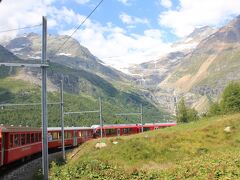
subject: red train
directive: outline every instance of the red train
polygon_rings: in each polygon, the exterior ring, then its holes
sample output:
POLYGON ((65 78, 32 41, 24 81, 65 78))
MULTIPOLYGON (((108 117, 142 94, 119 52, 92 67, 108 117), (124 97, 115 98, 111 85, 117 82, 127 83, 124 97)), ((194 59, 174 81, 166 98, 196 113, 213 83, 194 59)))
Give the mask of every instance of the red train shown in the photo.
MULTIPOLYGON (((0 126, 0 166, 3 166, 12 162, 22 159, 26 158, 41 151, 42 145, 42 137, 40 128, 19 127, 5 126, 0 126)), ((99 137, 100 133, 100 126, 95 125, 91 127, 66 127, 64 131, 65 141, 65 147, 70 146, 68 147, 76 146, 84 142, 93 138, 99 137)), ((103 136, 106 137, 127 135, 131 134, 135 134, 141 132, 141 125, 135 124, 127 124, 123 125, 103 125, 103 136)), ((48 129, 48 145, 49 149, 61 148, 61 127, 53 127, 48 129)), ((160 123, 156 124, 147 124, 143 125, 143 131, 153 130, 165 127, 174 126, 177 124, 175 123, 160 123)))
MULTIPOLYGON (((142 126, 139 124, 115 124, 113 125, 104 125, 103 128, 103 135, 104 137, 119 136, 131 134, 141 133, 142 126)), ((175 123, 156 123, 152 124, 148 123, 146 124, 144 124, 143 127, 143 131, 155 130, 166 127, 174 126, 177 124, 175 123)), ((101 129, 100 125, 93 125, 92 127, 94 131, 94 135, 97 137, 101 136, 100 135, 100 129, 101 129)))

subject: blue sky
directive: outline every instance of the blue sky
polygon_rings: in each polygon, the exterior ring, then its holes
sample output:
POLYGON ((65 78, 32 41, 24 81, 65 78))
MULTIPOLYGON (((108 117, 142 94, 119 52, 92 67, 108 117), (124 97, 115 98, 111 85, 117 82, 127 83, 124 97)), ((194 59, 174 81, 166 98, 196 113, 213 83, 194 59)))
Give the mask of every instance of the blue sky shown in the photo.
MULTIPOLYGON (((111 65, 117 68, 124 68, 134 64, 156 59, 171 51, 171 44, 184 38, 196 28, 204 26, 220 27, 225 24, 240 13, 240 0, 143 0, 105 0, 86 23, 77 32, 74 36, 82 45, 86 47, 96 56, 103 60, 106 64, 111 65)), ((99 2, 100 0, 25 0, 18 1, 13 0, 3 0, 0 6, 0 30, 35 25, 41 22, 41 15, 47 15, 48 19, 48 33, 53 34, 70 35, 74 30, 99 2)), ((25 32, 21 31, 17 31, 8 33, 0 34, 0 41, 4 42, 8 39, 13 38, 25 32)), ((40 32, 34 28, 32 31, 40 32)))

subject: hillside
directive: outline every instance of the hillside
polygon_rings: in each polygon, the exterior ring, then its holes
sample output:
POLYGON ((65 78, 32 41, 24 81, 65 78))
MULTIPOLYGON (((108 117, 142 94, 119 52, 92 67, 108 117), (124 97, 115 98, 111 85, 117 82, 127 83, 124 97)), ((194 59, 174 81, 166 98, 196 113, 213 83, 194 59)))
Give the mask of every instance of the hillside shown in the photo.
MULTIPOLYGON (((205 39, 197 46, 193 53, 182 59, 182 61, 179 65, 166 80, 159 85, 166 88, 172 87, 180 94, 185 94, 192 93, 192 96, 198 96, 195 101, 199 101, 203 96, 208 97, 212 100, 215 100, 219 98, 219 96, 224 88, 230 81, 235 80, 239 80, 240 78, 238 70, 240 65, 239 62, 240 44, 239 46, 240 38, 240 30, 239 26, 240 22, 240 15, 233 20, 225 26, 221 28, 216 32, 205 39)), ((206 109, 201 109, 204 111, 206 109)))
POLYGON ((173 127, 131 136, 116 138, 110 138, 102 140, 107 144, 107 147, 100 149, 96 149, 95 144, 100 140, 93 140, 86 143, 68 154, 67 164, 57 166, 55 163, 51 169, 51 179, 192 179, 196 178, 203 179, 240 179, 240 157, 239 153, 240 147, 240 123, 239 125, 240 114, 212 118, 186 124, 181 124, 173 127), (117 141, 119 144, 113 144, 112 141, 117 141), (229 130, 225 130, 226 127, 230 127, 229 130))
MULTIPOLYGON (((167 103, 172 103, 172 95, 175 93, 179 98, 184 97, 189 105, 196 108, 200 112, 206 112, 208 107, 209 102, 218 100, 225 86, 231 81, 240 79, 240 75, 238 70, 240 66, 239 62, 240 46, 240 15, 222 27, 214 31, 210 31, 206 28, 196 31, 189 35, 187 39, 198 39, 195 47, 185 53, 176 52, 168 54, 167 56, 153 62, 150 62, 140 65, 145 67, 146 75, 143 77, 144 81, 142 82, 143 86, 147 86, 154 95, 162 107, 167 103), (205 34, 202 39, 198 38, 199 34, 205 34), (155 66, 155 71, 150 69, 155 66)), ((168 107, 168 111, 172 111, 173 107, 168 107)), ((178 46, 179 42, 175 45, 178 46)))
MULTIPOLYGON (((161 120, 153 117, 153 114, 160 114, 159 110, 145 98, 141 94, 139 90, 134 89, 130 83, 120 83, 109 81, 104 78, 103 77, 84 69, 74 69, 59 63, 51 62, 48 71, 48 82, 49 102, 59 102, 59 90, 60 80, 63 78, 65 95, 65 111, 95 110, 99 109, 98 101, 98 97, 102 96, 103 106, 103 118, 106 123, 115 123, 119 122, 123 123, 130 122, 135 122, 139 121, 139 117, 117 117, 113 114, 124 112, 139 112, 140 108, 140 104, 143 104, 145 111, 145 116, 146 122, 150 121, 161 120)), ((18 68, 0 67, 0 104, 7 103, 16 103, 37 102, 41 101, 40 89, 41 81, 41 70, 36 68, 18 68)), ((41 113, 40 106, 37 107, 15 107, 1 108, 0 118, 1 124, 27 125, 36 126, 41 126, 41 113)), ((99 124, 99 114, 89 114, 66 117, 67 124, 68 126, 73 125, 77 126, 99 124)), ((1 46, 0 47, 0 62, 32 62, 32 60, 22 60, 1 46)), ((49 106, 49 126, 59 126, 59 106, 49 106)))
POLYGON ((151 96, 158 104, 162 108, 169 112, 173 113, 175 109, 172 96, 175 89, 175 87, 171 86, 167 86, 162 82, 166 82, 166 79, 174 73, 179 67, 182 63, 183 59, 191 55, 197 47, 201 41, 205 39, 215 32, 217 30, 210 27, 206 26, 201 28, 197 28, 190 34, 182 40, 173 44, 171 48, 171 52, 155 60, 137 65, 130 67, 129 70, 136 79, 135 83, 142 87, 146 88, 151 92, 151 96))

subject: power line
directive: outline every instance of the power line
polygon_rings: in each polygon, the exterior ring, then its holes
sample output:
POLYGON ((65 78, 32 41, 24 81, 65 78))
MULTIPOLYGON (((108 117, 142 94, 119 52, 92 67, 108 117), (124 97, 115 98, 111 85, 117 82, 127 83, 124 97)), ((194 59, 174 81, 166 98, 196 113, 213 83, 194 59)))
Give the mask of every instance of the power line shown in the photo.
POLYGON ((14 31, 18 30, 29 29, 38 27, 42 25, 43 24, 37 24, 39 25, 28 26, 19 28, 11 29, 0 31, 0 33, 2 33, 14 31))
MULTIPOLYGON (((97 5, 90 13, 80 24, 72 33, 63 43, 57 50, 54 54, 56 55, 63 47, 67 42, 76 32, 86 21, 95 11, 101 4, 104 0, 101 0, 97 5)), ((53 54, 53 56, 51 58, 55 56, 53 54)))

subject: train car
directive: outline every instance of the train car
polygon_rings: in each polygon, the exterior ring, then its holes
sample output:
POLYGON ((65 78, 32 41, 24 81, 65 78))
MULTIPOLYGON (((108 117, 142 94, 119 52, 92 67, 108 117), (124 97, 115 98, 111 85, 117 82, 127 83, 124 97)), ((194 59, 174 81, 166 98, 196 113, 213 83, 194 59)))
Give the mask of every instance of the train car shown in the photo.
MULTIPOLYGON (((124 135, 135 134, 140 132, 140 126, 137 124, 118 124, 116 125, 104 125, 103 128, 103 136, 105 137, 120 136, 124 135)), ((93 125, 92 127, 94 130, 94 135, 95 137, 99 137, 100 136, 101 126, 97 125, 93 125)))
MULTIPOLYGON (((22 127, 4 126, 0 126, 0 166, 2 166, 18 160, 23 159, 39 152, 41 152, 42 148, 42 137, 41 128, 22 127)), ((93 138, 93 129, 89 127, 66 127, 64 132, 65 136, 65 146, 68 147, 76 146, 88 140, 93 138)), ((61 127, 53 127, 48 129, 48 145, 49 149, 61 148, 61 127)))
POLYGON ((0 144, 1 150, 1 166, 29 156, 36 153, 41 151, 42 144, 41 141, 41 129, 37 128, 22 127, 0 126, 0 132, 1 146, 0 144))
MULTIPOLYGON (((41 135, 42 128, 21 127, 5 126, 0 125, 0 166, 2 166, 21 159, 28 157, 41 151, 42 147, 42 133, 41 135)), ((100 131, 101 127, 99 125, 95 125, 91 127, 65 127, 64 130, 65 142, 65 146, 76 146, 82 143, 95 137, 96 138, 100 136, 100 131)), ((142 124, 119 124, 117 125, 103 125, 103 136, 105 137, 120 136, 141 133, 142 124)), ((48 129, 48 145, 49 149, 61 148, 61 127, 52 127, 48 129)), ((161 128, 168 127, 177 125, 175 123, 156 123, 152 124, 143 124, 143 131, 155 130, 161 128)))
MULTIPOLYGON (((93 129, 89 127, 65 127, 64 130, 65 146, 76 146, 88 140, 93 138, 93 129)), ((52 128, 48 128, 48 144, 49 148, 52 148, 61 147, 61 128, 59 127, 50 127, 52 128)))
MULTIPOLYGON (((117 124, 115 125, 104 125, 103 128, 103 137, 107 137, 118 136, 134 134, 139 133, 141 132, 142 126, 141 124, 117 124)), ((174 126, 177 124, 173 122, 171 123, 147 123, 143 125, 143 131, 147 131, 156 130, 162 128, 174 126)), ((92 127, 94 130, 94 135, 95 137, 99 137, 100 136, 101 126, 97 125, 93 125, 92 127)))
POLYGON ((143 125, 143 131, 155 130, 167 127, 176 126, 176 123, 174 122, 168 122, 166 123, 147 123, 143 125))

